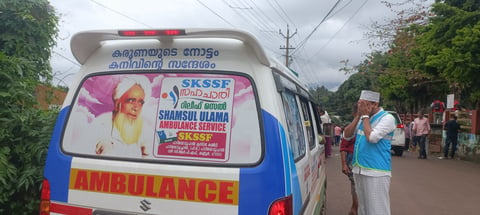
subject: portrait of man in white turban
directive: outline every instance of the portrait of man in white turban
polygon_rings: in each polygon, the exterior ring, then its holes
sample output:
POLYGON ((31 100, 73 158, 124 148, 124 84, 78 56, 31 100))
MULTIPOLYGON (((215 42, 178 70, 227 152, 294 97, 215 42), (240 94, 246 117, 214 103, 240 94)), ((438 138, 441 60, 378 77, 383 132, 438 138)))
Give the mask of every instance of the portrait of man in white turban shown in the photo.
POLYGON ((148 155, 143 138, 143 125, 142 110, 145 103, 145 98, 149 98, 150 91, 149 82, 144 76, 126 76, 117 84, 113 92, 112 97, 114 106, 112 111, 101 115, 96 119, 102 128, 107 128, 107 136, 99 137, 95 149, 95 153, 99 155, 107 155, 133 157, 140 157, 148 155))

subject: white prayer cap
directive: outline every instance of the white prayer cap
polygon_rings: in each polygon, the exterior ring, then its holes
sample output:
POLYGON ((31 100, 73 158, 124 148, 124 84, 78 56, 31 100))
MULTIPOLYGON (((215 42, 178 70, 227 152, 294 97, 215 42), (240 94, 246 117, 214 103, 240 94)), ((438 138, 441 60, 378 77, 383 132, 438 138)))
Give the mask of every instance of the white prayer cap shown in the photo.
POLYGON ((140 85, 140 87, 144 90, 145 96, 147 99, 150 93, 149 84, 149 83, 148 79, 143 76, 139 75, 137 76, 127 76, 122 79, 118 84, 114 90, 113 94, 113 98, 114 100, 118 99, 131 88, 136 84, 140 85))
POLYGON ((363 90, 362 89, 361 94, 359 99, 379 103, 380 95, 380 93, 372 91, 367 90, 363 90))

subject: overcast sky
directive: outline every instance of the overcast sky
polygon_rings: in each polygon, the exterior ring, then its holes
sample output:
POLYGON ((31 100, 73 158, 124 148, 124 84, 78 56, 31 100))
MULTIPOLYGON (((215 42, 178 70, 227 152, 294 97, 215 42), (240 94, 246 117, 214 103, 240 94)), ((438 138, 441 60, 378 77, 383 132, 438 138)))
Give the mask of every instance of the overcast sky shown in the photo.
MULTIPOLYGON (((193 27, 210 28, 238 28, 248 31, 257 37, 266 49, 284 62, 285 49, 279 49, 286 46, 287 26, 289 26, 291 39, 289 44, 295 49, 290 51, 292 55, 292 63, 290 67, 299 73, 301 79, 309 84, 323 85, 332 90, 336 90, 340 84, 349 77, 338 70, 342 67, 340 61, 348 59, 351 65, 356 65, 364 59, 366 53, 370 53, 367 42, 364 38, 365 26, 369 26, 373 21, 384 22, 388 17, 392 17, 393 13, 378 0, 219 0, 49 0, 60 18, 59 38, 52 54, 52 65, 55 78, 54 83, 68 86, 79 67, 71 53, 69 45, 71 36, 80 31, 98 29, 159 28, 189 28, 193 27)), ((390 0, 394 2, 400 0, 390 0)))

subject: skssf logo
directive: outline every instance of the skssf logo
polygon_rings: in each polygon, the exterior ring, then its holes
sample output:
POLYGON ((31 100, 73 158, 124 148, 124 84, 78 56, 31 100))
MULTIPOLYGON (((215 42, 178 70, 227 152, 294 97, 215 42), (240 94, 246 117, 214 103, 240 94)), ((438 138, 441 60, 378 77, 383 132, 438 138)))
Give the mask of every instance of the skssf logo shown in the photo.
POLYGON ((177 86, 176 85, 167 93, 163 93, 162 96, 163 99, 170 99, 174 108, 176 108, 178 104, 180 98, 179 95, 179 90, 177 86))
POLYGON ((223 79, 184 79, 181 86, 187 88, 227 88, 231 82, 231 80, 223 79))

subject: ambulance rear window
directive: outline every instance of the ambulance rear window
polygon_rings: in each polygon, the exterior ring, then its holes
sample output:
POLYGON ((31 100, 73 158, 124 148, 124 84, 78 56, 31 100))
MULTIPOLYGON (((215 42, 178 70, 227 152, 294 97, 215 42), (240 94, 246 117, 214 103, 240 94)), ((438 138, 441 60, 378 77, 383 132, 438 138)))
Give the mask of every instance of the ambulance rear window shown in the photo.
POLYGON ((183 162, 229 164, 255 164, 262 158, 262 148, 259 118, 254 86, 248 78, 240 75, 176 73, 134 73, 130 74, 105 74, 88 77, 82 81, 72 105, 63 138, 62 147, 66 153, 112 159, 138 159, 155 162, 183 162))

